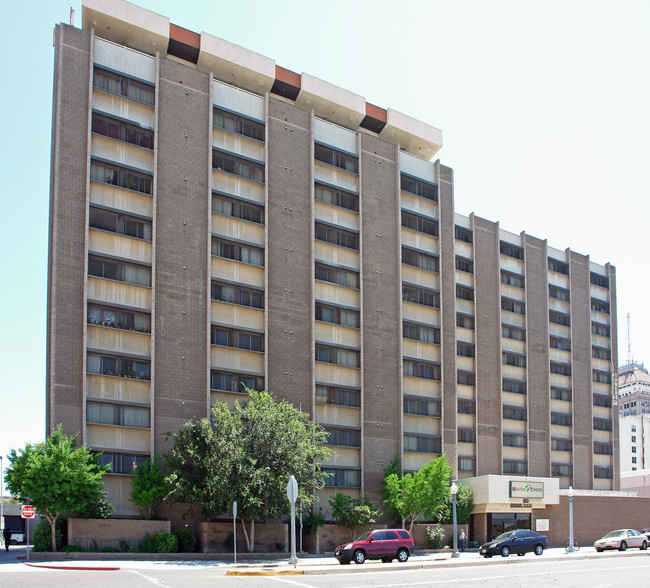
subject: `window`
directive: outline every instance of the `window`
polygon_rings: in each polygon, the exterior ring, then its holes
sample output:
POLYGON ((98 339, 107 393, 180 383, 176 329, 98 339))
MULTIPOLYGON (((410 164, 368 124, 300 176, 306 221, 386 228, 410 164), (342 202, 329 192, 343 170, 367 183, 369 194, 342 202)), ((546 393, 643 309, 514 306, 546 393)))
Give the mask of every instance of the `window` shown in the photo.
POLYGON ((502 352, 502 361, 503 365, 508 365, 512 366, 526 368, 526 356, 508 352, 502 352))
POLYGON ((419 324, 404 321, 403 324, 403 338, 427 343, 440 344, 440 329, 419 324))
POLYGON ((94 113, 92 115, 92 132, 104 136, 151 150, 153 149, 153 131, 142 127, 136 124, 128 123, 94 113))
POLYGON ((565 275, 569 276, 569 267, 567 263, 552 258, 548 258, 548 270, 565 275))
POLYGON ((572 450, 572 440, 564 438, 551 438, 551 449, 556 451, 560 451, 571 452, 572 450))
POLYGON ((438 236, 438 221, 434 219, 418 215, 402 210, 401 213, 401 225, 406 228, 433 236, 438 236))
POLYGON ((127 406, 109 403, 97 402, 88 401, 86 405, 86 422, 93 423, 144 428, 150 428, 150 411, 148 407, 127 406))
POLYGON ((438 186, 413 177, 402 174, 401 177, 401 190, 438 202, 438 186))
POLYGON ((230 392, 245 393, 245 387, 259 391, 264 390, 264 378, 260 376, 233 373, 214 370, 211 373, 211 383, 210 381, 211 390, 217 390, 230 392))
POLYGON ((597 286, 607 289, 609 289, 609 277, 605 276, 591 272, 590 275, 590 283, 597 286))
POLYGON ((404 396, 403 401, 403 412, 406 414, 411 414, 423 416, 440 417, 441 415, 441 405, 440 400, 427 398, 416 396, 404 396))
POLYGON ((503 460, 503 474, 510 474, 527 475, 527 462, 521 461, 507 460, 503 460))
POLYGON ((325 263, 315 262, 315 279, 318 280, 336 284, 350 288, 357 289, 359 288, 359 275, 358 271, 346 269, 324 264, 325 263))
POLYGON ((503 418, 512 420, 525 421, 527 420, 527 411, 525 407, 503 405, 503 418))
POLYGON ((527 385, 526 381, 522 381, 503 378, 502 383, 502 391, 507 392, 521 394, 527 394, 527 385))
POLYGON ((549 312, 549 321, 552 323, 564 326, 570 326, 570 315, 551 310, 549 312))
POLYGON ((611 360, 611 353, 610 349, 594 346, 592 348, 592 357, 598 359, 611 360))
POLYGON ((91 206, 89 209, 89 226, 93 228, 104 230, 149 241, 152 239, 152 225, 150 220, 146 220, 109 210, 98 208, 91 206))
POLYGON ((111 474, 130 474, 145 462, 149 460, 151 456, 145 455, 139 455, 115 453, 108 453, 104 452, 98 456, 98 463, 100 466, 109 465, 111 474))
POLYGON ((634 436, 631 436, 631 442, 634 443, 636 442, 636 436, 632 435, 634 436))
POLYGON ((130 263, 90 255, 88 263, 88 274, 92 276, 119 281, 139 286, 151 287, 151 268, 130 263))
POLYGON ((571 389, 562 388, 560 387, 554 387, 553 385, 550 389, 550 395, 551 399, 566 401, 571 401, 572 397, 572 393, 571 389))
POLYGON ((259 309, 264 309, 264 292, 260 290, 233 284, 212 281, 211 286, 211 299, 217 301, 225 302, 259 309))
POLYGON ((592 334, 606 337, 610 338, 610 328, 608 325, 592 322, 592 334))
POLYGON ((570 291, 553 285, 549 285, 549 294, 550 298, 553 298, 561 301, 570 302, 570 291))
POLYGON ((457 255, 455 259, 456 263, 456 268, 457 270, 469 273, 473 273, 474 269, 474 265, 472 260, 457 255))
POLYGON ((216 150, 212 151, 212 165, 213 169, 236 175, 242 178, 259 183, 264 183, 264 164, 260 162, 256 162, 233 154, 216 150))
POLYGON ((256 246, 230 241, 213 236, 211 244, 211 254, 215 257, 219 257, 253 265, 260 267, 264 267, 264 249, 256 246))
POLYGON ((527 439, 526 435, 522 434, 508 433, 503 433, 503 445, 510 447, 527 447, 527 439))
POLYGON ((420 287, 412 284, 402 283, 402 300, 434 308, 440 308, 440 297, 439 292, 420 287))
POLYGON ((318 201, 336 206, 349 210, 357 212, 359 209, 359 198, 357 194, 341 190, 341 189, 328 186, 317 183, 315 185, 315 200, 318 201))
POLYGON ((566 351, 571 351, 571 343, 570 339, 559 337, 550 334, 550 347, 556 349, 566 351))
POLYGON ((154 102, 154 88, 144 83, 133 80, 125 76, 95 68, 94 72, 93 83, 94 87, 116 95, 124 96, 130 99, 149 105, 153 106, 154 102))
POLYGON ((238 330, 217 325, 211 325, 211 345, 232 347, 244 350, 260 352, 264 352, 264 334, 248 331, 238 330))
POLYGON ((353 407, 357 408, 360 407, 360 389, 343 388, 321 385, 316 385, 316 402, 322 404, 328 404, 342 406, 353 407))
POLYGON ((458 431, 458 442, 471 443, 476 443, 476 434, 475 430, 471 429, 467 429, 459 428, 458 431))
POLYGON ((600 442, 596 441, 594 444, 594 454, 603 455, 613 455, 613 447, 611 443, 605 442, 600 442))
POLYGON ((411 452, 437 454, 441 454, 441 437, 418 436, 405 434, 403 438, 404 442, 404 451, 411 452))
POLYGON ((474 301, 474 292, 473 288, 457 284, 456 287, 456 298, 465 300, 470 301, 474 301))
POLYGON ((264 142, 265 138, 265 127, 263 123, 249 119, 240 115, 215 108, 213 111, 213 126, 224 130, 245 136, 259 141, 264 142))
POLYGON ((346 367, 357 368, 360 366, 360 356, 359 351, 346 349, 318 344, 316 344, 316 361, 325 363, 334 364, 346 367))
POLYGON ((525 329, 506 324, 502 324, 502 337, 522 341, 526 341, 526 333, 525 329))
POLYGON ((635 447, 637 446, 632 446, 631 448, 631 452, 634 453, 636 453, 637 448, 635 447))
POLYGON ((457 384, 471 386, 475 386, 476 382, 475 381, 475 373, 462 370, 457 370, 457 384))
POLYGON ((116 307, 102 306, 89 303, 88 307, 87 320, 88 324, 92 325, 101 326, 147 333, 151 333, 151 314, 140 312, 122 309, 116 307))
POLYGON ((593 429, 601 431, 612 431, 612 420, 610 419, 594 417, 593 420, 593 429))
POLYGON ((465 357, 475 357, 475 348, 473 343, 464 342, 459 340, 457 343, 457 355, 465 357))
POLYGON ((572 426, 572 415, 569 413, 553 412, 552 410, 551 415, 551 424, 561 426, 572 426))
POLYGON ((551 466, 551 476, 559 476, 568 477, 572 476, 572 464, 562 464, 552 463, 551 466))
POLYGON ((571 365, 557 362, 550 361, 550 373, 555 374, 566 376, 571 376, 571 365))
POLYGON ((88 352, 87 357, 87 372, 93 374, 105 375, 144 380, 150 380, 150 361, 123 357, 97 353, 88 352))
POLYGON ((317 321, 321 321, 353 328, 359 328, 360 322, 360 312, 357 310, 324 304, 316 301, 315 310, 315 318, 317 321))
POLYGON ((524 289, 525 287, 525 278, 524 276, 503 270, 501 270, 501 283, 514 287, 524 289))
POLYGON ((355 429, 339 428, 324 426, 323 427, 328 436, 327 445, 351 447, 361 447, 360 431, 355 429))
POLYGON ((360 470, 347 469, 323 468, 325 475, 325 487, 335 487, 358 488, 360 487, 360 470))
POLYGON ((599 479, 613 479, 613 466, 594 466, 594 478, 599 479))
POLYGON ((468 243, 473 243, 473 234, 471 230, 455 225, 455 236, 456 240, 462 241, 468 243))
POLYGON ((314 156, 315 160, 331 165, 352 173, 358 173, 358 159, 356 155, 345 153, 319 144, 315 144, 314 151, 314 156))
POLYGON ((501 299, 501 309, 505 311, 511 312, 523 315, 525 315, 525 302, 503 297, 501 299))
POLYGON ((457 313, 456 317, 457 321, 456 323, 457 327, 469 329, 474 330, 474 317, 470 315, 462 314, 464 313, 457 313))
POLYGON ((404 376, 411 377, 440 381, 440 365, 433 363, 407 359, 403 359, 403 372, 404 376))
POLYGON ((355 250, 359 250, 359 235, 350 231, 338 227, 316 223, 315 226, 315 239, 355 250))
POLYGON ((637 463, 637 459, 636 457, 632 457, 632 463, 635 464, 637 463))
POLYGON ((471 472, 475 471, 475 457, 464 457, 458 456, 458 467, 459 471, 466 471, 471 472))
POLYGON ((523 248, 507 242, 501 241, 500 244, 500 254, 511 257, 516 259, 523 260, 524 258, 524 252, 523 248))
POLYGON ((420 268, 421 269, 437 273, 439 272, 439 260, 438 256, 411 249, 402 246, 402 263, 408 265, 420 268))
POLYGON ((259 224, 264 224, 264 209, 262 206, 230 197, 220 194, 212 193, 212 212, 214 213, 241 219, 259 224))
POLYGON ((608 302, 599 299, 591 298, 591 309, 594 311, 603 313, 608 314, 610 313, 610 306, 608 302))
POLYGON ((463 399, 459 398, 457 402, 458 402, 458 414, 469 414, 473 415, 476 414, 476 404, 474 400, 468 399, 463 399))
POLYGON ((152 176, 111 164, 92 160, 91 163, 91 170, 90 179, 96 181, 109 184, 142 193, 152 194, 152 176))
POLYGON ((593 369, 592 374, 592 381, 598 383, 611 384, 611 374, 608 372, 593 369))

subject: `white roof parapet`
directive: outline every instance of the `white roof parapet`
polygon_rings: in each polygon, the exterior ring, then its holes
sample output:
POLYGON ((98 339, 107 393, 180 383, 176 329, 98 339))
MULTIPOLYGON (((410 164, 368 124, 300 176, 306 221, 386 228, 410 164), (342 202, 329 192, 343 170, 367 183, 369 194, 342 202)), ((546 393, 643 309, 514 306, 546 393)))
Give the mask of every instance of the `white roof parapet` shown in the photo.
POLYGON ((425 160, 431 160, 442 146, 442 131, 427 124, 392 109, 387 108, 387 123, 380 133, 379 137, 393 144, 399 144, 402 149, 425 160))
POLYGON ((122 45, 153 55, 159 50, 162 55, 166 53, 169 40, 170 19, 156 13, 122 0, 82 0, 82 29, 89 30, 95 26, 96 35, 122 45))
POLYGON ((301 90, 295 102, 297 107, 307 110, 314 110, 315 115, 345 127, 356 130, 359 126, 366 114, 366 103, 365 98, 303 72, 301 78, 301 90))
POLYGON ((215 78, 258 94, 263 94, 270 90, 275 80, 275 61, 260 54, 254 52, 202 31, 200 51, 197 66, 200 70, 208 72, 212 71, 215 78))

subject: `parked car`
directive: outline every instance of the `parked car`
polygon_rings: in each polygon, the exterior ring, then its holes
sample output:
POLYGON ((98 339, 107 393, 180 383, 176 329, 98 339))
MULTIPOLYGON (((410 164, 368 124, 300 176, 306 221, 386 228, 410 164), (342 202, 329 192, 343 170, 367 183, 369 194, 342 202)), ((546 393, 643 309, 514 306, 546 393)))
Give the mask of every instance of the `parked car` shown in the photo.
POLYGON ((620 529, 609 532, 603 537, 597 540, 594 544, 596 551, 601 552, 610 549, 617 549, 624 552, 628 547, 637 547, 642 550, 646 550, 650 542, 647 536, 633 529, 620 529))
POLYGON ((533 552, 537 555, 542 555, 543 551, 548 547, 548 540, 546 536, 537 533, 529 530, 519 529, 518 530, 508 531, 498 536, 493 540, 482 545, 479 550, 479 554, 487 558, 497 555, 504 557, 508 557, 511 553, 515 553, 519 556, 523 556, 526 552, 533 552))
POLYGON ((400 562, 406 562, 413 551, 414 541, 410 533, 404 529, 381 529, 367 532, 358 537, 352 542, 338 546, 335 550, 335 557, 342 564, 349 564, 352 560, 357 564, 363 564, 366 559, 380 559, 386 563, 396 559, 400 562))

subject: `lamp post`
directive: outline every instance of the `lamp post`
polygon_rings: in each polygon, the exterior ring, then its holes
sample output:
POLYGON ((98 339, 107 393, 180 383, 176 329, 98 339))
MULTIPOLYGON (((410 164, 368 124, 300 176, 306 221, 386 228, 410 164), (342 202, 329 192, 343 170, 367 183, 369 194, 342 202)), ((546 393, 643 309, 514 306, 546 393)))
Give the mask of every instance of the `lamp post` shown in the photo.
POLYGON ((574 491, 571 485, 568 490, 567 494, 569 498, 569 545, 566 553, 570 553, 575 551, 574 545, 573 522, 573 503, 574 491))
POLYGON ((458 491, 458 487, 454 481, 452 483, 450 490, 452 497, 453 526, 453 552, 451 556, 453 558, 458 558, 459 556, 457 545, 458 538, 457 529, 456 497, 458 491))
POLYGON ((4 493, 3 464, 3 460, 0 454, 0 534, 2 538, 3 547, 7 547, 3 544, 5 543, 4 534, 5 523, 4 520, 4 493))

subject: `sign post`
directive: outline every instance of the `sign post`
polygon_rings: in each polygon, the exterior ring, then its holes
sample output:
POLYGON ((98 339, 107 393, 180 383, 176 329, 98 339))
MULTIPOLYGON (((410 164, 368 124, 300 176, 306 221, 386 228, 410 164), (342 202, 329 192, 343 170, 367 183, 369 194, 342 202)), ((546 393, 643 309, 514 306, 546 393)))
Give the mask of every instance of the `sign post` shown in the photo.
POLYGON ((234 564, 236 564, 236 528, 237 506, 237 501, 233 501, 233 536, 234 558, 234 564))
POLYGON ((290 561, 295 567, 297 563, 296 548, 295 525, 295 502, 298 496, 298 486, 294 476, 292 474, 287 485, 287 496, 291 505, 291 517, 290 521, 291 529, 291 556, 290 561))
POLYGON ((34 517, 35 513, 34 507, 30 505, 23 505, 21 508, 21 517, 26 519, 26 561, 29 561, 29 520, 34 517))

